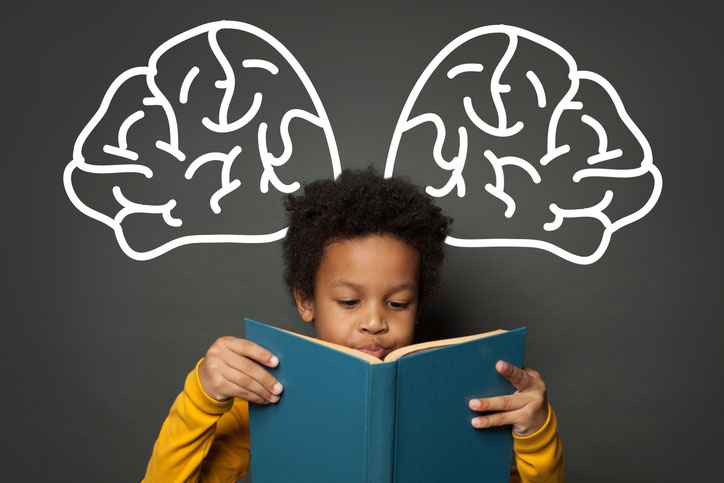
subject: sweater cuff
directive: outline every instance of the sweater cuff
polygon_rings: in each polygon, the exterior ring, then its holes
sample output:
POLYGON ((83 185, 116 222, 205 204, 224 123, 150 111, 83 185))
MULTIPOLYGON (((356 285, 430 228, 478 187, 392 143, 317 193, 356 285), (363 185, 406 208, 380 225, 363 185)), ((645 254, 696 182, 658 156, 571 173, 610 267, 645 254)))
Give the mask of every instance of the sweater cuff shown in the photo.
POLYGON ((515 453, 532 453, 540 451, 548 445, 555 439, 557 432, 557 420, 552 407, 548 403, 548 415, 546 421, 540 429, 531 435, 521 437, 513 433, 514 441, 515 453))
POLYGON ((218 401, 211 397, 204 391, 199 378, 198 371, 200 365, 203 360, 203 357, 196 365, 193 371, 188 374, 185 382, 184 391, 190 400, 201 410, 209 414, 222 414, 228 411, 233 405, 233 398, 223 401, 218 401))

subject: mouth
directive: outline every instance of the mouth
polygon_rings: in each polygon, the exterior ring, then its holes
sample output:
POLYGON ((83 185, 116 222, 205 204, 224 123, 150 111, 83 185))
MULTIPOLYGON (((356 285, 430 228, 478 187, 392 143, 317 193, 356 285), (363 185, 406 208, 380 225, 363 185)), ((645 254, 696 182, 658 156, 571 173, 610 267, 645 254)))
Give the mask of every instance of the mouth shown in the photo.
POLYGON ((362 352, 366 353, 375 357, 381 359, 385 356, 388 351, 387 349, 383 347, 378 344, 369 344, 362 347, 357 347, 356 349, 362 352))

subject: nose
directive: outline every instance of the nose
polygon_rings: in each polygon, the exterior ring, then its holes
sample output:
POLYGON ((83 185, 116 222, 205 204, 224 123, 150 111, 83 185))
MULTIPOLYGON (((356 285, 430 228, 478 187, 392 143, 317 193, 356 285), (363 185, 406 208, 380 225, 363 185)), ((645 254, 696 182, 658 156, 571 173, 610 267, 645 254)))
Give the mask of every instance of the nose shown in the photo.
POLYGON ((384 312, 381 307, 375 306, 370 306, 367 311, 363 314, 359 324, 359 331, 372 334, 384 333, 388 330, 388 326, 384 312))

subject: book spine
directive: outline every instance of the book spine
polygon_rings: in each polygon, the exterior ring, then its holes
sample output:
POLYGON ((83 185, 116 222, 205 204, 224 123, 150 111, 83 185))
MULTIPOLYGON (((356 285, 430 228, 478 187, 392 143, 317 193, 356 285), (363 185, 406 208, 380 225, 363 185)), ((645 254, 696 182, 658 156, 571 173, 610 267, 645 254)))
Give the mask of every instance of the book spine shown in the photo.
POLYGON ((392 482, 394 473, 395 420, 397 374, 397 362, 389 362, 380 364, 370 365, 367 380, 367 394, 366 449, 366 479, 367 483, 392 482))

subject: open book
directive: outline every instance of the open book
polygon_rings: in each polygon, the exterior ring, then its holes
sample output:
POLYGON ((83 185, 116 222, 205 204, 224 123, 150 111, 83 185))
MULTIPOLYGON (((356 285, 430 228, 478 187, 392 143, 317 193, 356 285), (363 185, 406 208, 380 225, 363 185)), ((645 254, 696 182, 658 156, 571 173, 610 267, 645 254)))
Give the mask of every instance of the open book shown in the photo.
POLYGON ((279 403, 268 405, 250 404, 251 471, 254 482, 432 482, 451 481, 508 482, 512 453, 512 435, 509 427, 480 430, 472 427, 470 420, 479 414, 468 409, 469 398, 511 394, 515 390, 493 367, 499 359, 522 366, 526 329, 499 330, 471 336, 416 344, 393 351, 383 361, 360 351, 282 330, 246 319, 246 338, 269 350, 280 359, 279 367, 269 370, 285 387, 279 403))

